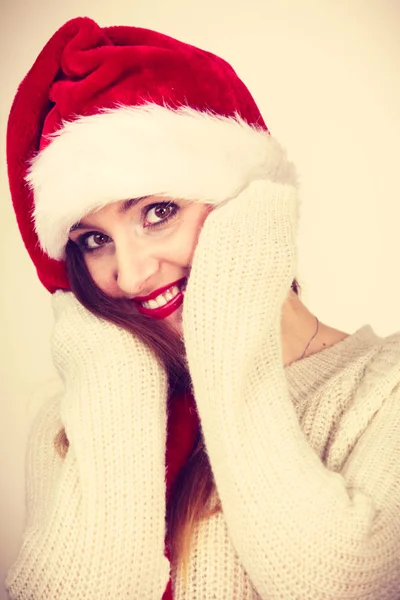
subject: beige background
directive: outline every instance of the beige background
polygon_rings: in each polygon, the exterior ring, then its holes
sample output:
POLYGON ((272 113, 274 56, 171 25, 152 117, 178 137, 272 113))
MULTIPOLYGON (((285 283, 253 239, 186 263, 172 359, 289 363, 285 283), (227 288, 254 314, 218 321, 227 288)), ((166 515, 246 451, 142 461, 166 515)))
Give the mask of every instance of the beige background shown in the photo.
POLYGON ((400 0, 275 0, 197 0, 116 0, 108 2, 85 0, 0 0, 0 51, 1 63, 0 126, 1 130, 0 183, 1 262, 0 429, 0 600, 6 598, 2 579, 20 544, 24 514, 24 459, 27 434, 31 420, 43 400, 59 388, 50 358, 49 337, 52 321, 49 295, 40 285, 20 239, 12 211, 6 179, 4 138, 8 111, 16 87, 51 34, 68 19, 80 15, 91 16, 102 25, 123 24, 152 28, 218 53, 232 63, 252 91, 273 134, 280 139, 299 168, 302 185, 302 214, 299 239, 299 278, 303 286, 305 302, 324 322, 350 332, 369 322, 381 336, 400 329, 399 293, 400 183, 399 163, 400 117, 400 0))

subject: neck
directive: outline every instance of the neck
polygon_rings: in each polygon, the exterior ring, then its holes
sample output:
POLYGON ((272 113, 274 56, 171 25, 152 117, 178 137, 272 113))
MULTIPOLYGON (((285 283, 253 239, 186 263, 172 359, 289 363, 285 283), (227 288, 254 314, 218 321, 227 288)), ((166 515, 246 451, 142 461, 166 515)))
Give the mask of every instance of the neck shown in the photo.
POLYGON ((298 296, 291 289, 282 309, 282 354, 284 367, 303 358, 316 353, 344 339, 348 334, 336 329, 330 327, 321 322, 317 322, 317 317, 307 309, 298 296))

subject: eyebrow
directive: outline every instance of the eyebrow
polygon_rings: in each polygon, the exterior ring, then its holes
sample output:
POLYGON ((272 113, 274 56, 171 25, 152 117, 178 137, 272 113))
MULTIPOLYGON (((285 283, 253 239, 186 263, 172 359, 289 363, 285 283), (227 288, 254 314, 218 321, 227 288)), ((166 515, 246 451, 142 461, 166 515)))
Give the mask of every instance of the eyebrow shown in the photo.
MULTIPOLYGON (((135 206, 141 201, 151 196, 144 196, 142 197, 132 198, 124 201, 118 211, 121 214, 125 213, 129 210, 135 206)), ((82 220, 72 225, 69 231, 70 233, 77 230, 84 229, 90 229, 94 228, 89 224, 85 224, 82 220)))

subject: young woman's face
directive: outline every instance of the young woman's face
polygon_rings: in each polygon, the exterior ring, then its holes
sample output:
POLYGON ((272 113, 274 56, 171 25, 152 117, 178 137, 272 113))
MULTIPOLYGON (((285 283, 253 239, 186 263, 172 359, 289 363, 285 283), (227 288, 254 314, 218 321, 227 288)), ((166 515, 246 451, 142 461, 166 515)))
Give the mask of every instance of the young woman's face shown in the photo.
POLYGON ((207 216, 212 208, 208 205, 172 200, 153 196, 133 200, 116 202, 88 215, 71 229, 69 238, 80 247, 87 267, 96 285, 110 297, 118 299, 132 299, 141 313, 156 319, 166 319, 180 332, 181 317, 184 291, 199 233, 207 216))

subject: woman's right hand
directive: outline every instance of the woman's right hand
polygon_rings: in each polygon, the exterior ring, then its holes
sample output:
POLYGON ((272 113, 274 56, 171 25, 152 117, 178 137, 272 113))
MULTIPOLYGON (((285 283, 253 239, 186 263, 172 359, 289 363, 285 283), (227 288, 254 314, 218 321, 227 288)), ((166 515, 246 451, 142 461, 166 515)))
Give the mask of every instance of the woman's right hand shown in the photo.
POLYGON ((48 599, 69 600, 73 598, 161 598, 169 578, 169 564, 164 555, 165 523, 165 466, 167 381, 165 373, 150 350, 129 333, 94 316, 78 302, 70 292, 57 292, 54 297, 55 325, 52 343, 54 360, 65 386, 58 413, 70 444, 65 459, 56 458, 54 450, 54 419, 40 422, 29 452, 30 466, 28 521, 21 552, 9 575, 7 584, 12 598, 43 600, 48 599))
POLYGON ((59 291, 53 295, 53 306, 55 322, 52 338, 52 350, 54 363, 64 381, 68 375, 75 379, 79 376, 85 377, 91 370, 97 370, 101 367, 111 368, 113 366, 119 368, 131 366, 132 370, 141 372, 142 376, 163 379, 163 374, 152 352, 138 339, 128 332, 105 320, 95 316, 78 301, 72 293, 59 291))

